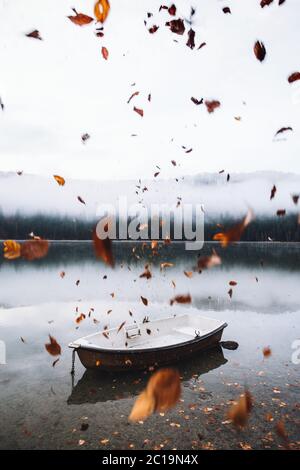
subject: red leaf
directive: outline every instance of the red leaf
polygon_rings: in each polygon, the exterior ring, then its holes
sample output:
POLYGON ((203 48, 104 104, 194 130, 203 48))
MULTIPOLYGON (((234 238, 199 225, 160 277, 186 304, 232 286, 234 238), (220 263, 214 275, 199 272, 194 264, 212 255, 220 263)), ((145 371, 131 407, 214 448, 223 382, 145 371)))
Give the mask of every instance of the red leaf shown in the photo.
POLYGON ((114 261, 112 249, 112 241, 108 238, 103 239, 98 238, 96 231, 97 230, 94 230, 93 235, 93 241, 95 253, 97 257, 101 258, 104 262, 112 267, 114 267, 114 261))
POLYGON ((166 26, 169 26, 171 31, 179 35, 183 35, 185 31, 185 28, 183 20, 179 18, 180 19, 172 20, 166 23, 166 26))
POLYGON ((136 107, 133 108, 136 113, 138 113, 142 118, 144 114, 144 111, 143 110, 136 107))
POLYGON ((295 72, 291 74, 288 78, 288 82, 291 83, 296 82, 294 81, 300 80, 300 72, 295 72))
POLYGON ((215 109, 217 109, 221 104, 220 102, 216 100, 212 100, 210 101, 206 100, 205 103, 205 104, 207 108, 208 113, 213 113, 215 109))
POLYGON ((195 45, 195 31, 191 28, 188 33, 188 40, 186 44, 186 45, 192 49, 194 49, 195 45))
POLYGON ((27 37, 36 39, 41 40, 42 40, 42 39, 38 30, 35 30, 25 35, 27 36, 27 37))
POLYGON ((101 52, 104 59, 107 60, 109 56, 109 53, 107 48, 103 46, 102 47, 101 52))
POLYGON ((50 343, 46 343, 45 346, 45 347, 47 351, 50 355, 56 356, 61 354, 61 346, 57 343, 56 339, 49 335, 50 343))

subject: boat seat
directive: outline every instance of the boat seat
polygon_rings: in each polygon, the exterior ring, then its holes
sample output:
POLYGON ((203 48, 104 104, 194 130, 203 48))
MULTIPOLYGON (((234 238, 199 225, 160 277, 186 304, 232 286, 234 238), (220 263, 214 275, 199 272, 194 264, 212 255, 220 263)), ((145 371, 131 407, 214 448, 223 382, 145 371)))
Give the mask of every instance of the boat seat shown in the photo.
POLYGON ((187 326, 183 327, 175 328, 173 331, 177 333, 183 334, 187 337, 191 337, 189 338, 192 339, 196 337, 196 333, 197 333, 201 335, 203 334, 203 332, 199 332, 199 330, 196 331, 195 329, 189 326, 187 326))

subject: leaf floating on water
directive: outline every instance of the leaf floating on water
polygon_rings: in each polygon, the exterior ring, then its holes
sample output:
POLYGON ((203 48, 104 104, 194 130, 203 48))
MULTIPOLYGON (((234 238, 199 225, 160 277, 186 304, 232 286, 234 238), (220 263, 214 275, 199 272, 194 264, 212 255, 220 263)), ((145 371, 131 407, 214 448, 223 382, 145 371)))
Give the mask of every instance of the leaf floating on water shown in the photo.
POLYGON ((104 46, 102 46, 101 52, 104 59, 107 60, 108 60, 109 54, 108 49, 104 46))
POLYGON ((191 294, 186 294, 188 295, 178 295, 171 299, 170 302, 171 307, 174 303, 187 304, 191 303, 192 299, 190 295, 191 294))
POLYGON ((77 13, 77 12, 73 7, 72 11, 73 10, 75 14, 75 16, 68 16, 69 19, 75 24, 81 26, 86 25, 92 22, 93 20, 93 18, 81 13, 77 13))
POLYGON ((215 110, 216 109, 220 107, 221 103, 217 100, 210 100, 212 101, 207 100, 206 99, 205 104, 207 108, 208 113, 212 114, 215 110))
POLYGON ((131 421, 138 421, 146 419, 154 412, 164 412, 175 406, 179 400, 181 393, 180 375, 175 369, 162 369, 153 374, 149 381, 145 390, 140 394, 135 403, 130 414, 129 419, 131 421))
POLYGON ((247 214, 243 220, 238 224, 234 226, 226 232, 220 232, 216 234, 213 236, 213 240, 220 241, 223 248, 227 247, 230 243, 231 243, 239 241, 245 229, 249 224, 253 218, 253 214, 251 210, 249 210, 247 214))
POLYGON ((227 414, 228 417, 233 423, 236 427, 245 427, 247 423, 250 413, 252 409, 252 397, 249 391, 245 390, 244 394, 240 396, 238 402, 233 405, 229 410, 227 414))
POLYGON ((108 237, 102 240, 97 235, 97 234, 95 229, 93 232, 93 243, 96 256, 102 259, 104 262, 112 267, 114 267, 114 261, 112 249, 112 242, 108 237))
POLYGON ((254 43, 254 49, 253 47, 254 53, 257 59, 261 62, 265 59, 266 54, 266 50, 264 44, 260 41, 256 41, 255 45, 254 43))
POLYGON ((300 72, 299 71, 292 73, 288 78, 288 82, 291 83, 296 82, 294 81, 300 80, 300 72))
POLYGON ((17 242, 13 240, 7 240, 3 242, 4 248, 4 258, 9 260, 13 260, 19 258, 21 255, 21 245, 17 242))
POLYGON ((56 181, 60 186, 64 186, 65 184, 65 179, 61 176, 57 175, 53 175, 53 176, 56 181))
POLYGON ((141 299, 144 305, 147 306, 148 306, 148 299, 143 297, 142 295, 141 298, 141 299))
POLYGON ((236 350, 238 347, 239 346, 237 342, 233 341, 221 341, 220 344, 222 347, 222 348, 230 350, 236 350))
POLYGON ((36 39, 41 40, 42 40, 42 39, 38 30, 33 30, 33 31, 25 35, 27 36, 27 37, 36 39))
POLYGON ((50 335, 49 334, 50 343, 46 343, 45 346, 45 347, 47 351, 50 355, 56 356, 61 354, 61 347, 57 342, 55 338, 50 335))
POLYGON ((97 20, 101 22, 102 23, 104 23, 109 13, 110 9, 110 5, 108 0, 98 0, 95 5, 94 8, 94 14, 97 20))

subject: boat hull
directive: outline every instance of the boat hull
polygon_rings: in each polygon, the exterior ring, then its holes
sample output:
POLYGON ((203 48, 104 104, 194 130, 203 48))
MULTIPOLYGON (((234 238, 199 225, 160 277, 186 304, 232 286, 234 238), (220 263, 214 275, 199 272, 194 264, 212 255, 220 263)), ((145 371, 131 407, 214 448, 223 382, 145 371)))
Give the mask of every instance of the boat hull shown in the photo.
POLYGON ((95 369, 115 371, 138 370, 153 368, 169 364, 176 363, 180 360, 184 359, 201 351, 212 347, 220 342, 226 323, 217 330, 203 337, 195 338, 194 340, 170 346, 159 348, 154 348, 135 350, 127 350, 115 351, 90 349, 86 347, 77 347, 76 350, 80 360, 84 367, 88 369, 95 369))

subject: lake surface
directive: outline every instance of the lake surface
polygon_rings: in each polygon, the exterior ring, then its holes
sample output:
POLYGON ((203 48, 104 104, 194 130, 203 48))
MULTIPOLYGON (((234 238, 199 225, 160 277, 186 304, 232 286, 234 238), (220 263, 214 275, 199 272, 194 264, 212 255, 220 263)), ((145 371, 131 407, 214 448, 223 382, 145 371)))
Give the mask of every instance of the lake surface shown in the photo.
POLYGON ((126 242, 115 242, 116 267, 112 270, 94 258, 92 245, 88 242, 56 242, 51 245, 48 257, 34 262, 0 260, 0 340, 6 344, 6 364, 0 365, 0 448, 101 449, 153 449, 284 448, 287 444, 275 431, 276 422, 283 421, 291 448, 300 448, 300 364, 292 361, 293 343, 300 338, 300 245, 280 243, 238 243, 224 250, 216 244, 206 243, 200 255, 210 254, 214 247, 222 258, 222 265, 187 277, 183 271, 192 271, 197 262, 197 252, 186 252, 182 243, 174 243, 161 247, 157 255, 141 244, 126 242), (228 324, 222 339, 237 341, 240 346, 235 352, 218 347, 176 365, 182 376, 183 392, 181 401, 174 409, 164 414, 155 414, 143 423, 129 424, 128 417, 135 399, 147 382, 150 372, 108 374, 103 372, 87 372, 76 359, 74 381, 71 375, 71 351, 67 346, 70 341, 108 326, 117 326, 124 322, 141 321, 146 314, 151 319, 187 312, 225 320, 228 324), (254 404, 247 427, 237 431, 225 416, 232 403, 246 388, 252 393, 254 404), (62 346, 62 356, 53 368, 54 358, 44 349, 50 333, 62 346), (192 305, 170 306, 169 301, 174 295, 189 293, 192 297, 192 305), (152 279, 139 278, 147 262, 152 273, 152 279), (74 319, 82 312, 87 317, 78 326, 74 319), (271 347, 271 357, 263 358, 263 347, 271 347), (231 299, 228 293, 231 280, 236 281, 231 299), (161 270, 161 262, 170 262, 174 265, 161 270), (146 297, 150 303, 145 307, 139 297, 146 297), (81 429, 83 423, 89 425, 85 431, 81 429))

